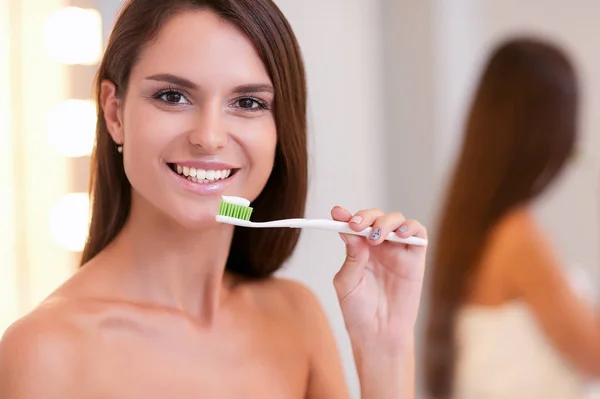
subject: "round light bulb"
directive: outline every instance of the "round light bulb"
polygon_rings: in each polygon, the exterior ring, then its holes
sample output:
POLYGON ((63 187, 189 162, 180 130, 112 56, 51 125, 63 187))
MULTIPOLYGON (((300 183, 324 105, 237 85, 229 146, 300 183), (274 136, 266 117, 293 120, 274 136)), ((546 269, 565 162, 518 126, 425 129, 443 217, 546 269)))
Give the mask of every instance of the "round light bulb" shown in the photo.
POLYGON ((96 9, 86 9, 78 7, 64 7, 53 13, 46 21, 44 29, 44 41, 49 54, 57 61, 68 65, 78 64, 89 65, 97 63, 102 53, 102 20, 101 15, 96 9))
POLYGON ((54 205, 51 210, 49 216, 49 225, 50 233, 54 240, 61 246, 67 250, 75 252, 81 252, 84 247, 88 232, 90 211, 89 206, 89 199, 87 193, 69 193, 60 198, 54 205))
POLYGON ((79 157, 89 155, 92 151, 95 138, 97 116, 94 102, 87 100, 82 100, 72 99, 61 102, 54 107, 49 115, 47 123, 47 133, 49 141, 52 147, 61 154, 70 157, 79 157))

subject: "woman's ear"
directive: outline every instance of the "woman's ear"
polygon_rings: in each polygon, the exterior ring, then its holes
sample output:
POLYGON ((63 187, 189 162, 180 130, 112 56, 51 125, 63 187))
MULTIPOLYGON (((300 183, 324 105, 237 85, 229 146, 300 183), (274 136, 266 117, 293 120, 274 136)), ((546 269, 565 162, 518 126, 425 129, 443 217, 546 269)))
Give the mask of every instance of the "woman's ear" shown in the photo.
POLYGON ((117 144, 122 145, 124 140, 123 134, 120 108, 121 102, 117 97, 116 86, 111 80, 104 80, 101 84, 100 100, 107 128, 113 140, 117 144))

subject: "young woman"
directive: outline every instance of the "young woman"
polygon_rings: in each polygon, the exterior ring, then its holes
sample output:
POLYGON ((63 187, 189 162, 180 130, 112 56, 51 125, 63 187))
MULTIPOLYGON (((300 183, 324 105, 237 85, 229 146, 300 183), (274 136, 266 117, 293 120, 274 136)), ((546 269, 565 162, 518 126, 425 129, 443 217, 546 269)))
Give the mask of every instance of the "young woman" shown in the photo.
MULTIPOLYGON (((287 21, 271 0, 133 0, 126 2, 116 22, 97 76, 98 132, 92 163, 92 220, 80 270, 35 310, 11 326, 0 343, 0 395, 3 399, 134 398, 347 398, 348 394, 333 337, 323 313, 313 294, 295 282, 270 277, 293 252, 299 232, 289 229, 242 229, 214 222, 222 194, 252 199, 254 221, 303 216, 307 186, 306 112, 305 74, 298 45, 287 21)), ((373 225, 374 235, 368 238, 343 234, 348 254, 334 282, 354 352, 363 398, 408 398, 413 396, 414 373, 413 366, 414 328, 419 305, 426 249, 382 241, 387 234, 427 236, 419 222, 407 220, 399 213, 384 214, 378 210, 363 210, 354 215, 338 206, 331 211, 334 219, 348 222, 357 231, 373 225)))
POLYGON ((558 398, 565 399, 582 397, 584 389, 582 374, 600 376, 600 319, 573 292, 531 210, 535 201, 556 179, 573 153, 577 137, 578 88, 574 69, 562 51, 551 44, 536 39, 514 39, 499 46, 491 57, 483 73, 467 122, 465 139, 443 212, 432 270, 432 282, 426 351, 426 374, 428 390, 433 398, 558 398))

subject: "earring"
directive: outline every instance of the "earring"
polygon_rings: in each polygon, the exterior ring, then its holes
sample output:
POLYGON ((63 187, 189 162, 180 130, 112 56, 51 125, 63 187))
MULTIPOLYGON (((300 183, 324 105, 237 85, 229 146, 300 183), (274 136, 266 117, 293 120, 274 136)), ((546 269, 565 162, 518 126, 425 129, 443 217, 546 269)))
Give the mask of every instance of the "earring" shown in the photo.
POLYGON ((123 151, 123 147, 124 146, 121 145, 117 146, 117 151, 120 153, 124 152, 123 151))

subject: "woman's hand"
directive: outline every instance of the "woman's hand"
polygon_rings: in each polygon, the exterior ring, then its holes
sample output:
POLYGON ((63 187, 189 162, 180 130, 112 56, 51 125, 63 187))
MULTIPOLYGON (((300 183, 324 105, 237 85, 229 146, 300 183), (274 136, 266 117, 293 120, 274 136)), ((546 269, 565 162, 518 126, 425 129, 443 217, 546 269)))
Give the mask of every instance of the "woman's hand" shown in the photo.
POLYGON ((390 345, 390 349, 396 345, 411 344, 419 306, 425 266, 426 248, 421 246, 412 246, 383 240, 391 231, 402 237, 416 236, 426 238, 426 230, 418 221, 406 220, 401 213, 384 214, 378 209, 360 211, 354 215, 344 209, 337 207, 332 210, 332 216, 335 220, 347 222, 353 230, 360 231, 372 225, 375 235, 368 238, 347 234, 340 234, 347 245, 347 257, 334 282, 347 330, 352 338, 362 340, 366 343, 375 343, 390 345))
POLYGON ((332 219, 347 222, 354 231, 361 231, 371 226, 374 234, 368 238, 347 234, 340 234, 346 245, 347 257, 341 269, 335 276, 334 283, 345 322, 353 347, 364 397, 412 397, 414 386, 414 331, 420 302, 426 258, 426 247, 408 245, 383 240, 391 231, 402 237, 416 236, 427 239, 426 229, 416 220, 406 220, 401 213, 385 214, 378 209, 363 210, 353 215, 345 209, 337 207, 332 210, 332 219))

